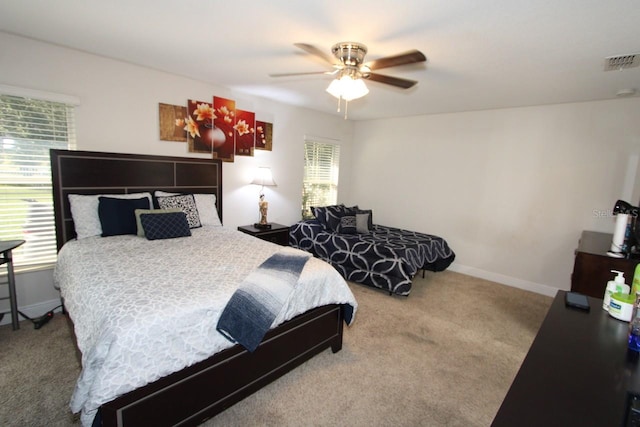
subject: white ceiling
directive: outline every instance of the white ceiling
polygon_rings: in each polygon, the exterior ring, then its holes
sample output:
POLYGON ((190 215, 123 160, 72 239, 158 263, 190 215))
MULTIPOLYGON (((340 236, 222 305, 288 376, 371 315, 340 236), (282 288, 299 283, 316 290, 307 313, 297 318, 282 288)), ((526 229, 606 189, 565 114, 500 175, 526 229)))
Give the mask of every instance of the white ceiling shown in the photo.
POLYGON ((636 0, 403 0, 244 1, 193 0, 0 0, 0 30, 41 40, 197 79, 245 93, 334 114, 338 101, 324 91, 332 77, 323 75, 271 79, 269 73, 324 71, 326 65, 292 45, 296 42, 305 42, 328 50, 339 41, 358 41, 368 46, 367 61, 417 48, 427 56, 428 63, 380 70, 380 73, 418 80, 419 84, 408 91, 369 81, 370 94, 349 104, 349 119, 365 119, 607 99, 615 98, 618 91, 631 88, 640 90, 640 68, 604 72, 604 57, 621 54, 640 53, 640 2, 636 0))

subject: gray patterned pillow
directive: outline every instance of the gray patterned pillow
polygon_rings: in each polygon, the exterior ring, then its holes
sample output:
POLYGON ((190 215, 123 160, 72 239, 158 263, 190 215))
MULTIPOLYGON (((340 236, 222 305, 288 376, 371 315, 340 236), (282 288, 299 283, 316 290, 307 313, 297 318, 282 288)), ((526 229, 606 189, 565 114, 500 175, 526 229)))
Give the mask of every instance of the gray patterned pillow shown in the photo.
POLYGON ((344 234, 357 234, 356 221, 356 216, 352 215, 346 215, 341 217, 340 221, 340 225, 338 227, 337 232, 344 234))
POLYGON ((179 208, 186 214, 189 228, 198 228, 202 226, 200 220, 194 197, 191 193, 187 195, 182 195, 166 197, 157 197, 158 203, 160 208, 163 209, 179 208))

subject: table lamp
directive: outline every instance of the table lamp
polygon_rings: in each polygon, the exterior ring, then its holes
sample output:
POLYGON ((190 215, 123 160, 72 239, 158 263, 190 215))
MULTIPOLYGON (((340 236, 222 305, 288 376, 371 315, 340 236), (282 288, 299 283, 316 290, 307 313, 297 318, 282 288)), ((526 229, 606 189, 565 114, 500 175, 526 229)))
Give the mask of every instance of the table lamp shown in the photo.
POLYGON ((259 167, 251 184, 257 185, 261 186, 258 205, 259 207, 260 219, 258 223, 254 223, 254 227, 261 229, 270 229, 271 227, 267 220, 268 203, 265 199, 264 194, 264 187, 267 186, 277 186, 276 185, 269 167, 259 167))

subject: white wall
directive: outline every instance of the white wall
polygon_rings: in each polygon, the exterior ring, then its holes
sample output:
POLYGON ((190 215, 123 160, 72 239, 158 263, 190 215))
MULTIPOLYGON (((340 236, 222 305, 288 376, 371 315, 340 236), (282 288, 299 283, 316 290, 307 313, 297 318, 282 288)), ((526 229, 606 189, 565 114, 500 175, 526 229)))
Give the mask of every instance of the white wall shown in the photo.
MULTIPOLYGON (((248 98, 221 87, 11 35, 0 33, 0 83, 79 97, 82 104, 77 108, 78 148, 84 150, 205 157, 186 153, 185 144, 158 140, 158 102, 182 105, 190 98, 208 100, 214 95, 236 99, 238 108, 255 111, 258 117, 274 123, 274 150, 224 164, 224 223, 231 227, 256 221, 258 188, 248 185, 256 165, 272 166, 278 188, 266 188, 270 221, 291 224, 299 218, 304 134, 341 140, 340 201, 374 209, 375 222, 409 228, 446 237, 458 256, 452 269, 552 295, 556 288, 568 289, 576 244, 582 229, 612 232, 614 219, 606 215, 616 200, 632 193, 630 202, 637 203, 640 197, 639 170, 628 157, 640 155, 640 98, 632 98, 609 101, 353 122, 344 121, 340 115, 326 115, 258 98, 248 98)), ((51 270, 20 274, 17 278, 19 305, 28 314, 38 315, 57 300, 57 292, 52 288, 51 270)))
POLYGON ((612 232, 614 220, 608 215, 617 199, 632 196, 631 204, 636 204, 640 187, 630 166, 629 158, 640 154, 640 97, 618 100, 413 117, 357 122, 355 126, 351 175, 351 202, 373 209, 376 223, 413 229, 445 237, 457 255, 453 269, 500 282, 552 295, 558 289, 569 289, 575 249, 582 230, 612 232), (624 180, 628 176, 637 181, 629 186, 624 180))
MULTIPOLYGON (((274 123, 273 152, 256 150, 256 157, 236 157, 235 162, 223 164, 224 224, 233 227, 258 221, 258 186, 248 185, 257 166, 271 166, 278 187, 265 188, 266 199, 270 202, 269 221, 291 225, 300 218, 303 165, 303 150, 304 134, 340 140, 342 145, 341 162, 345 165, 350 163, 351 151, 350 146, 353 124, 344 120, 340 114, 328 115, 259 98, 250 98, 221 87, 149 69, 0 32, 0 84, 76 96, 81 103, 76 112, 77 134, 77 149, 82 150, 202 157, 208 156, 188 153, 185 143, 160 141, 158 127, 158 103, 185 105, 188 99, 211 101, 214 95, 234 99, 238 108, 256 112, 256 118, 274 123)), ((52 286, 51 269, 41 272, 17 275, 19 306, 23 307, 57 299, 57 293, 52 286)), ((341 182, 341 194, 349 195, 349 183, 346 175, 341 182)), ((38 305, 35 314, 43 314, 38 305)))

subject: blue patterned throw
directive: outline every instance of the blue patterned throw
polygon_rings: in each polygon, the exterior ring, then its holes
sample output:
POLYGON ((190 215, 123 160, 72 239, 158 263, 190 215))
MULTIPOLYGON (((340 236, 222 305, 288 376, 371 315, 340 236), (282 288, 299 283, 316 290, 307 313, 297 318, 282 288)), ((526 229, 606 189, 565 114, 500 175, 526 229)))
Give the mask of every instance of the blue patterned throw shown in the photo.
POLYGON ((217 330, 232 342, 242 344, 248 351, 252 352, 257 348, 298 282, 299 277, 310 255, 300 251, 288 249, 284 249, 274 254, 248 275, 243 281, 224 308, 217 325, 217 330))

